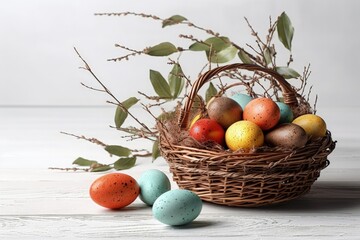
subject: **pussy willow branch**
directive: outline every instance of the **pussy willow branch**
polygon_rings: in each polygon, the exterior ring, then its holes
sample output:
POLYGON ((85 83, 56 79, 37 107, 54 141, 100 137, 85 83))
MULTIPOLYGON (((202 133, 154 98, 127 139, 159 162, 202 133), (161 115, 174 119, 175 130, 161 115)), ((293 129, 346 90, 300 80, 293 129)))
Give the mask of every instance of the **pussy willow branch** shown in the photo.
POLYGON ((141 51, 132 49, 125 46, 119 44, 115 44, 115 47, 121 48, 130 52, 132 52, 124 56, 115 58, 107 59, 109 61, 120 61, 124 59, 127 60, 129 60, 129 57, 132 57, 138 55, 145 54, 145 49, 141 51))
MULTIPOLYGON (((259 50, 259 51, 255 50, 254 48, 249 45, 248 46, 259 55, 260 55, 264 58, 261 62, 261 65, 265 67, 267 66, 267 63, 263 61, 265 61, 265 50, 267 50, 270 52, 274 51, 272 55, 271 53, 271 64, 274 69, 276 66, 276 52, 275 47, 272 43, 273 36, 276 30, 277 22, 278 21, 272 22, 272 20, 270 16, 269 19, 269 26, 268 33, 266 37, 266 41, 265 42, 260 38, 258 34, 250 23, 250 22, 245 16, 245 21, 246 21, 251 31, 251 34, 256 38, 256 42, 258 46, 259 50)), ((292 57, 290 54, 290 58, 288 64, 289 65, 292 61, 292 57)))
POLYGON ((69 171, 75 171, 73 172, 80 171, 89 172, 91 169, 89 167, 85 168, 74 167, 68 168, 52 167, 47 168, 50 170, 54 170, 69 171))
MULTIPOLYGON (((100 16, 124 16, 131 15, 139 17, 148 18, 152 18, 150 19, 161 21, 165 21, 165 20, 169 21, 169 19, 163 19, 155 15, 141 13, 129 12, 120 12, 118 13, 95 13, 95 15, 100 16)), ((181 24, 198 29, 202 31, 204 31, 209 34, 217 37, 221 35, 220 34, 213 31, 214 30, 204 28, 197 25, 187 20, 186 20, 179 23, 177 24, 181 24)))
MULTIPOLYGON (((61 131, 60 133, 66 135, 79 139, 87 141, 98 145, 104 147, 108 146, 108 145, 99 140, 95 138, 90 138, 86 137, 83 135, 78 135, 71 133, 69 133, 61 131)), ((149 156, 149 152, 145 149, 130 149, 133 154, 131 155, 136 156, 149 156), (139 153, 142 152, 144 153, 139 153)), ((73 168, 69 169, 72 170, 73 170, 73 168)), ((84 169, 79 169, 82 170, 84 169)))
POLYGON ((94 78, 101 86, 107 94, 111 96, 116 102, 117 105, 119 106, 130 116, 139 124, 145 129, 151 132, 151 130, 143 123, 138 120, 133 114, 128 111, 128 109, 123 106, 123 105, 112 93, 100 80, 95 74, 92 70, 89 65, 85 60, 80 54, 76 48, 74 46, 74 49, 80 59, 81 59, 85 66, 85 67, 82 68, 84 69, 90 73, 94 78))
MULTIPOLYGON (((147 18, 149 18, 158 21, 162 21, 162 22, 166 20, 168 21, 170 19, 164 19, 154 15, 142 13, 128 12, 121 12, 117 13, 95 13, 96 16, 126 16, 130 15, 138 17, 147 18)), ((220 33, 214 31, 197 25, 187 20, 175 24, 179 24, 186 25, 205 32, 210 35, 217 37, 221 36, 220 33)), ((126 59, 126 60, 131 56, 135 56, 135 55, 144 53, 144 49, 143 51, 132 50, 126 49, 128 50, 133 52, 125 56, 118 58, 110 59, 108 60, 115 61, 126 59)), ((229 43, 239 50, 243 51, 254 61, 258 63, 260 63, 257 58, 243 48, 231 41, 229 43)), ((195 41, 197 40, 194 38, 188 38, 191 39, 195 41)), ((197 42, 201 42, 203 41, 199 41, 197 42)))
POLYGON ((301 93, 301 95, 304 95, 305 89, 307 85, 308 79, 310 77, 311 73, 310 68, 310 64, 306 67, 304 67, 303 74, 300 78, 301 82, 301 86, 297 89, 295 90, 298 91, 302 90, 301 93))
POLYGON ((61 131, 60 133, 66 135, 74 137, 78 139, 80 139, 88 141, 95 144, 99 145, 103 147, 105 147, 108 145, 95 138, 88 138, 82 135, 81 136, 70 133, 65 132, 61 131))

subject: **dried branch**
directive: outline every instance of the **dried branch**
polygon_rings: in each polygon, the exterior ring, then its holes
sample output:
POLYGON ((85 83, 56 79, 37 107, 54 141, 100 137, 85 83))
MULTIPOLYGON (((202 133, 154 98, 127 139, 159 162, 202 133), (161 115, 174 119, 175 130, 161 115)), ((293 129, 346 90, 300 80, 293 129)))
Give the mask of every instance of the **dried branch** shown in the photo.
POLYGON ((100 85, 101 85, 105 92, 113 98, 118 106, 122 107, 123 110, 130 116, 139 124, 144 128, 150 132, 151 132, 149 128, 143 123, 138 120, 133 114, 129 112, 127 108, 125 108, 119 100, 112 93, 100 80, 94 73, 87 62, 85 60, 80 54, 74 46, 74 49, 78 56, 83 62, 85 66, 85 68, 84 69, 88 71, 100 85))
POLYGON ((145 49, 141 51, 135 50, 119 44, 115 44, 115 47, 118 47, 131 52, 131 53, 124 56, 115 58, 107 59, 109 61, 114 61, 129 60, 129 57, 133 57, 133 56, 145 54, 146 50, 145 52, 146 49, 145 49))
POLYGON ((95 138, 88 138, 82 135, 81 136, 70 133, 65 132, 61 131, 60 133, 66 135, 74 137, 78 139, 80 139, 85 140, 98 145, 103 146, 101 147, 105 147, 108 145, 99 140, 95 138))

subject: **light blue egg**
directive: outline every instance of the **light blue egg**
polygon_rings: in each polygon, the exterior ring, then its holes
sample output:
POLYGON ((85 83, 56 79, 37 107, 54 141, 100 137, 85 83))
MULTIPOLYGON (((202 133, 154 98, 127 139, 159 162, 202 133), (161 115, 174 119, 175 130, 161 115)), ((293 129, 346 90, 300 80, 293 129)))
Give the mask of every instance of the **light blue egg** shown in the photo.
POLYGON ((199 215, 202 209, 202 202, 200 198, 196 194, 191 191, 182 189, 174 189, 176 190, 171 190, 161 195, 155 202, 152 208, 153 216, 159 221, 165 224, 173 226, 180 225, 184 225, 189 223, 196 219, 199 215))
POLYGON ((140 188, 140 192, 139 197, 144 203, 150 206, 152 206, 157 198, 164 193, 170 190, 171 189, 171 185, 169 179, 166 175, 166 174, 159 170, 155 169, 151 169, 142 173, 140 177, 137 182, 138 182, 140 188))
POLYGON ((290 107, 286 104, 282 102, 276 102, 280 110, 280 117, 279 124, 284 123, 288 123, 292 122, 293 118, 293 113, 290 107))
POLYGON ((253 98, 248 95, 240 93, 236 93, 230 97, 232 99, 236 101, 242 108, 244 110, 245 107, 253 98))

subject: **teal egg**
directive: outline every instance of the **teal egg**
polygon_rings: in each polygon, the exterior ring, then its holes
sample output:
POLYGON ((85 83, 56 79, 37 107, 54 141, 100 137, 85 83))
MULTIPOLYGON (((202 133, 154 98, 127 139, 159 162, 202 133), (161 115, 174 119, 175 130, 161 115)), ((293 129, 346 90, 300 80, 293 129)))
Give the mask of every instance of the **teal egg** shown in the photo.
POLYGON ((156 200, 152 208, 153 216, 159 221, 165 224, 173 226, 184 225, 189 223, 196 219, 199 215, 202 209, 202 200, 196 194, 191 191, 182 189, 175 189, 164 193, 156 200))
POLYGON ((170 181, 166 174, 159 170, 155 169, 151 169, 142 173, 140 177, 137 182, 138 182, 140 188, 140 192, 139 197, 144 203, 150 206, 152 206, 157 198, 164 193, 170 190, 171 186, 170 181))
POLYGON ((242 108, 244 110, 245 107, 253 98, 248 95, 240 93, 236 93, 230 97, 232 99, 236 101, 242 108))
POLYGON ((276 102, 280 110, 280 117, 279 124, 284 123, 288 123, 292 122, 293 118, 293 113, 290 107, 286 104, 282 102, 276 102))

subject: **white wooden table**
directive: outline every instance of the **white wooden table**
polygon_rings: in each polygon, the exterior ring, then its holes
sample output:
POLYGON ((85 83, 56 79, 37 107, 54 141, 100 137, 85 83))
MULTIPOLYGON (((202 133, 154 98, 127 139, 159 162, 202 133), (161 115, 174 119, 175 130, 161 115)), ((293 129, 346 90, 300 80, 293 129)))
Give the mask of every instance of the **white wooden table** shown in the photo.
MULTIPOLYGON (((321 174, 310 193, 301 198, 284 204, 261 208, 232 208, 205 203, 201 214, 192 224, 182 227, 170 227, 162 224, 152 217, 151 208, 147 207, 138 199, 131 205, 120 211, 112 211, 101 208, 91 201, 88 194, 90 183, 104 173, 70 172, 48 169, 48 167, 69 167, 74 159, 79 156, 108 161, 107 155, 95 145, 60 134, 60 130, 100 138, 109 144, 122 141, 118 132, 109 128, 112 123, 113 108, 0 108, 0 239, 109 239, 113 238, 132 239, 158 239, 162 237, 166 239, 325 239, 360 239, 360 132, 356 122, 360 114, 352 108, 351 115, 347 114, 351 109, 343 108, 329 108, 321 111, 338 143, 336 149, 329 157, 331 164, 321 174)), ((143 158, 138 160, 137 166, 124 172, 137 178, 145 169, 155 168, 160 169, 170 176, 166 163, 162 158, 151 164, 151 159, 143 158)))

